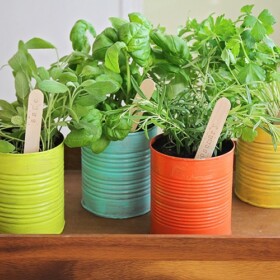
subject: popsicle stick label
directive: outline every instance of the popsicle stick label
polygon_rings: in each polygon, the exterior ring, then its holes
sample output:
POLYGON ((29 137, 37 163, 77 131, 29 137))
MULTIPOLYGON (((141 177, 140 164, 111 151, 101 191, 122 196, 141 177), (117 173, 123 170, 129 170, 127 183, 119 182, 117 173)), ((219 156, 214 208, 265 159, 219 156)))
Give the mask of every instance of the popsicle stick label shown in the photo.
POLYGON ((41 128, 43 109, 44 98, 43 94, 40 90, 34 89, 29 95, 28 103, 27 120, 25 136, 24 153, 28 153, 37 152, 39 151, 40 140, 41 128))
MULTIPOLYGON (((141 83, 140 88, 142 92, 143 92, 147 99, 148 100, 151 98, 153 93, 155 89, 155 84, 153 80, 151 79, 146 79, 141 83)), ((131 132, 134 132, 136 129, 138 125, 138 123, 136 122, 132 124, 131 132)), ((139 99, 141 98, 139 94, 137 93, 134 99, 135 100, 139 99)), ((139 112, 135 114, 136 116, 140 117, 142 114, 143 113, 139 112)), ((136 108, 135 108, 129 113, 133 114, 136 110, 136 108)))
POLYGON ((208 123, 197 152, 195 156, 195 159, 202 159, 207 158, 211 158, 223 128, 225 122, 231 107, 230 101, 226 98, 224 97, 219 99, 216 103, 208 123))

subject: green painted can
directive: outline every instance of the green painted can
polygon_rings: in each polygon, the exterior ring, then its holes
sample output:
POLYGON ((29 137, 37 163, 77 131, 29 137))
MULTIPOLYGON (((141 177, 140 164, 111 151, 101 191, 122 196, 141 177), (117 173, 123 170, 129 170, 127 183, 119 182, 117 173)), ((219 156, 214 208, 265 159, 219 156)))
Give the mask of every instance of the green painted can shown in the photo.
MULTIPOLYGON (((99 216, 110 218, 120 219, 138 216, 146 213, 150 211, 150 159, 149 140, 141 130, 140 132, 131 133, 122 141, 112 141, 105 151, 99 154, 92 153, 90 149, 86 147, 82 148, 82 204, 85 209, 99 216)), ((156 135, 156 127, 149 129, 149 139, 156 135)))
POLYGON ((0 233, 23 234, 58 234, 62 232, 65 224, 64 217, 64 147, 63 142, 56 147, 50 150, 42 152, 26 154, 14 154, 0 153, 0 233))

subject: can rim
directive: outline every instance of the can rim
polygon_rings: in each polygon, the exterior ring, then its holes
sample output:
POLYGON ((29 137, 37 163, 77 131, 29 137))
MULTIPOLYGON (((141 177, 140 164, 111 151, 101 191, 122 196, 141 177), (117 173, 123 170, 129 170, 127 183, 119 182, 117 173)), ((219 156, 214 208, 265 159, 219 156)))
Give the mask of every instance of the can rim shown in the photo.
POLYGON ((209 158, 201 159, 188 158, 178 157, 173 156, 162 153, 157 150, 153 147, 153 145, 159 138, 163 137, 163 133, 160 134, 154 137, 150 140, 150 148, 153 152, 154 153, 166 159, 171 159, 179 161, 190 162, 203 162, 219 160, 220 159, 228 156, 234 153, 235 147, 235 143, 231 138, 230 140, 232 144, 232 146, 231 150, 225 153, 218 156, 209 158))

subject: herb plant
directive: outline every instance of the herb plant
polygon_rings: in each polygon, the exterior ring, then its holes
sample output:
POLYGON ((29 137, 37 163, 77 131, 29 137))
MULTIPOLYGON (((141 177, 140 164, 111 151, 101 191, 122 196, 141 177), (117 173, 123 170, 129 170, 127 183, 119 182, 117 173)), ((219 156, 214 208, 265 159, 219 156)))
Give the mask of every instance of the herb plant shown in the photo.
POLYGON ((73 48, 73 53, 63 58, 58 64, 54 66, 64 73, 71 73, 74 79, 67 83, 73 97, 73 101, 70 107, 71 124, 69 124, 70 132, 67 136, 65 143, 71 147, 90 146, 93 152, 98 153, 104 150, 111 141, 122 140, 127 136, 131 129, 133 118, 130 118, 129 112, 125 107, 132 103, 136 94, 136 90, 132 85, 133 81, 139 85, 147 76, 152 64, 151 48, 150 43, 150 33, 152 26, 148 20, 138 13, 133 13, 129 15, 129 21, 119 18, 110 18, 112 26, 108 27, 96 36, 93 26, 89 23, 83 20, 79 20, 74 26, 71 31, 70 36, 73 48), (89 39, 87 30, 91 32, 92 38, 89 39), (90 46, 90 39, 94 40, 91 48, 90 46))
MULTIPOLYGON (((252 141, 257 135, 256 127, 259 127, 269 132, 274 140, 275 146, 279 140, 279 129, 272 124, 278 119, 271 109, 279 105, 279 95, 271 93, 268 84, 277 84, 279 80, 279 73, 277 69, 280 60, 279 49, 269 36, 273 31, 274 18, 268 10, 264 10, 256 18, 252 13, 253 5, 246 5, 241 10, 241 14, 236 21, 227 18, 223 15, 216 17, 211 15, 200 23, 194 19, 188 19, 185 27, 180 30, 179 35, 186 43, 189 51, 189 57, 179 62, 171 60, 163 45, 160 45, 157 39, 164 36, 164 32, 157 31, 158 36, 153 38, 155 48, 161 59, 154 64, 150 74, 158 83, 158 94, 156 99, 151 101, 143 100, 139 102, 138 106, 150 114, 142 118, 142 128, 153 122, 161 127, 168 138, 168 146, 176 148, 178 154, 185 154, 189 156, 193 156, 199 145, 214 106, 217 100, 222 97, 227 97, 231 103, 231 109, 217 146, 215 153, 221 150, 223 141, 232 138, 241 138, 246 141, 252 141), (270 91, 268 96, 265 91, 270 91)), ((183 53, 177 47, 173 57, 179 57, 183 53)))
POLYGON ((0 152, 9 153, 22 153, 23 151, 27 112, 27 104, 30 91, 35 88, 39 88, 44 94, 44 102, 45 104, 43 114, 41 137, 41 151, 49 150, 55 146, 61 127, 66 124, 65 121, 68 115, 66 105, 69 98, 69 93, 68 89, 65 85, 54 80, 51 73, 43 67, 38 67, 34 59, 28 50, 35 49, 56 49, 51 43, 39 38, 33 38, 25 43, 21 40, 18 45, 18 50, 14 56, 7 62, 12 69, 15 83, 16 101, 10 103, 4 100, 0 100, 0 152))

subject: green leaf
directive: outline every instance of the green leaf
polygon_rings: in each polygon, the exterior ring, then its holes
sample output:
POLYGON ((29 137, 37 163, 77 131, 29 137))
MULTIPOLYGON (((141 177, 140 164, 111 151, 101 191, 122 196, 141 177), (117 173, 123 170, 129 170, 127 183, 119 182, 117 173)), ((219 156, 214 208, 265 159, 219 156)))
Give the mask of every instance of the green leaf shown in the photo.
POLYGON ((94 77, 99 76, 102 72, 100 68, 101 67, 95 66, 86 65, 83 69, 80 75, 80 76, 85 77, 94 77))
POLYGON ((91 148, 92 152, 96 153, 97 154, 103 152, 107 147, 110 143, 110 139, 109 141, 106 137, 102 136, 102 137, 96 140, 97 141, 92 141, 91 144, 91 148))
POLYGON ((37 38, 35 37, 26 42, 25 45, 27 49, 55 49, 55 46, 49 42, 44 40, 40 38, 37 38))
POLYGON ((101 102, 105 100, 108 94, 114 93, 118 91, 120 87, 120 86, 116 81, 110 80, 106 80, 108 81, 98 81, 93 85, 91 87, 87 87, 85 88, 92 98, 92 102, 94 102, 90 104, 94 104, 96 105, 101 102))
POLYGON ((257 18, 256 17, 252 15, 249 15, 245 17, 244 20, 244 24, 246 27, 250 27, 252 28, 255 24, 257 22, 257 18))
POLYGON ((223 15, 218 17, 217 16, 213 30, 214 33, 219 37, 226 41, 233 37, 236 32, 235 26, 232 20, 228 19, 225 19, 223 15))
POLYGON ((254 63, 250 63, 245 66, 246 67, 241 68, 240 73, 239 71, 238 78, 239 80, 242 84, 255 82, 258 81, 264 81, 266 76, 265 70, 261 67, 258 65, 254 63))
POLYGON ((29 70, 29 76, 31 77, 33 73, 33 76, 37 74, 37 68, 36 63, 33 57, 28 53, 26 55, 28 66, 27 66, 29 70))
POLYGON ((10 153, 14 151, 15 150, 15 146, 8 142, 4 140, 0 140, 0 152, 3 153, 10 153))
POLYGON ((55 67, 51 68, 50 72, 50 76, 55 80, 57 80, 59 78, 63 71, 63 69, 59 67, 55 67))
POLYGON ((20 50, 17 51, 17 52, 8 62, 12 69, 16 72, 21 71, 21 70, 26 68, 28 63, 27 57, 24 51, 20 50))
POLYGON ((128 23, 128 21, 121 18, 115 17, 110 17, 109 19, 112 24, 113 27, 118 30, 123 24, 128 23))
POLYGON ((76 22, 71 30, 70 35, 70 41, 71 39, 73 49, 77 51, 88 53, 90 49, 90 44, 87 35, 87 30, 93 37, 97 36, 94 28, 90 23, 86 21, 81 19, 76 22))
POLYGON ((92 55, 94 59, 105 60, 105 56, 107 49, 119 40, 117 32, 114 28, 108 27, 110 28, 107 28, 98 35, 95 40, 92 47, 92 55))
POLYGON ((120 87, 118 83, 114 81, 99 81, 87 80, 86 82, 82 83, 82 85, 87 93, 89 94, 87 95, 77 97, 77 104, 84 106, 88 106, 90 105, 95 106, 106 99, 108 94, 110 94, 116 92, 119 88, 120 87))
POLYGON ((263 25, 259 20, 257 20, 254 25, 251 31, 251 33, 253 37, 256 41, 261 41, 265 36, 267 31, 265 27, 263 25))
POLYGON ((226 47, 231 50, 231 51, 235 58, 239 55, 240 49, 240 41, 238 37, 234 37, 232 38, 226 42, 226 47))
POLYGON ((8 123, 6 122, 11 123, 11 119, 14 115, 14 113, 10 111, 4 110, 0 110, 0 120, 3 120, 1 121, 8 123))
POLYGON ((254 6, 255 5, 246 5, 241 8, 241 12, 248 14, 250 14, 251 13, 254 6))
POLYGON ((92 109, 83 117, 82 117, 79 123, 81 125, 92 134, 92 141, 95 141, 101 137, 102 133, 102 125, 101 121, 103 116, 98 109, 92 109))
POLYGON ((105 81, 96 81, 96 82, 89 85, 84 85, 84 89, 90 94, 94 95, 96 94, 103 95, 110 94, 115 92, 119 89, 119 85, 117 82, 109 80, 105 81))
POLYGON ((26 114, 25 109, 26 108, 20 107, 19 106, 17 107, 16 108, 18 115, 23 116, 21 117, 25 117, 26 114))
POLYGON ((39 76, 42 80, 46 80, 49 79, 50 75, 49 77, 49 72, 43 67, 38 67, 37 71, 39 76))
POLYGON ((126 46, 127 45, 123 42, 117 42, 107 49, 105 57, 105 66, 109 69, 116 73, 120 73, 119 62, 119 55, 122 50, 123 49, 127 49, 126 46))
POLYGON ((78 80, 78 79, 75 73, 71 72, 63 72, 59 77, 59 82, 64 83, 62 84, 67 84, 67 82, 77 82, 78 80))
POLYGON ((108 116, 107 117, 105 123, 104 132, 104 136, 108 139, 113 141, 122 140, 129 134, 132 124, 132 122, 130 118, 126 117, 121 113, 122 114, 116 114, 108 116))
POLYGON ((127 46, 127 50, 135 61, 137 63, 141 66, 145 67, 148 64, 151 50, 150 44, 149 29, 148 29, 144 26, 138 23, 134 22, 130 22, 121 26, 119 30, 119 35, 120 41, 124 42, 127 46))
POLYGON ((2 108, 4 110, 8 111, 12 113, 17 113, 16 108, 15 110, 14 106, 5 100, 0 100, 0 108, 2 108))
POLYGON ((16 93, 17 97, 21 100, 23 100, 29 95, 30 89, 29 85, 29 81, 26 76, 22 71, 20 71, 16 73, 15 80, 15 85, 16 93))
POLYGON ((251 28, 251 34, 253 38, 257 41, 261 41, 265 36, 266 35, 271 34, 273 31, 272 25, 275 24, 275 19, 270 13, 267 9, 264 9, 257 18, 251 15, 246 16, 244 20, 244 25, 251 28))
POLYGON ((188 85, 188 81, 185 80, 183 76, 178 74, 179 75, 176 75, 174 79, 166 86, 166 95, 169 99, 173 99, 176 97, 186 89, 188 85))
POLYGON ((19 126, 22 126, 24 122, 23 118, 21 116, 17 115, 15 117, 14 115, 11 119, 12 124, 19 126))
POLYGON ((254 140, 257 135, 258 134, 256 130, 253 130, 253 128, 246 127, 242 129, 242 132, 241 137, 243 141, 250 142, 254 141, 254 140))
POLYGON ((86 81, 82 82, 81 86, 84 87, 91 87, 92 85, 96 83, 96 81, 92 79, 87 79, 89 80, 84 80, 86 81))
POLYGON ((272 15, 272 14, 266 9, 262 11, 258 17, 259 20, 261 21, 267 32, 267 34, 271 34, 273 31, 272 24, 273 26, 276 22, 275 18, 272 15))
POLYGON ((134 22, 139 23, 144 26, 148 29, 151 30, 153 26, 152 25, 150 21, 140 13, 134 12, 135 13, 130 13, 128 16, 131 22, 134 22))
POLYGON ((96 77, 96 81, 105 81, 110 80, 118 83, 119 84, 119 88, 120 88, 123 82, 123 80, 121 75, 110 70, 106 68, 105 67, 104 72, 106 74, 98 75, 100 76, 96 77))
POLYGON ((91 143, 92 139, 92 134, 88 131, 84 129, 78 129, 80 130, 74 129, 66 136, 65 140, 65 144, 70 148, 87 146, 91 143))
POLYGON ((77 117, 79 119, 87 115, 89 112, 90 111, 96 107, 91 105, 89 106, 82 106, 78 104, 75 104, 72 106, 72 110, 76 113, 75 114, 77 117))
POLYGON ((254 49, 256 42, 256 41, 251 34, 252 33, 248 30, 244 30, 246 31, 242 32, 241 36, 244 41, 247 48, 250 49, 254 49))
POLYGON ((229 67, 230 64, 234 64, 232 65, 236 64, 236 60, 235 57, 230 49, 226 49, 226 47, 222 52, 221 57, 229 67))
POLYGON ((68 91, 68 87, 63 84, 56 81, 50 80, 45 80, 38 83, 38 88, 43 91, 45 92, 57 94, 60 93, 64 93, 68 91))
POLYGON ((155 31, 151 32, 151 38, 155 43, 157 46, 161 48, 164 56, 168 61, 172 63, 177 65, 181 65, 187 62, 189 58, 190 54, 188 46, 186 42, 186 41, 179 37, 174 35, 166 35, 163 33, 159 31, 155 31))

